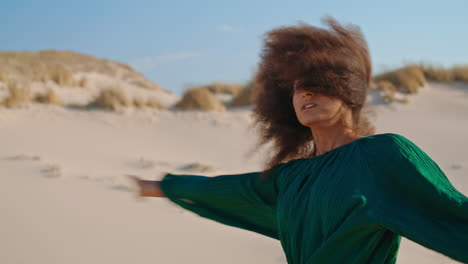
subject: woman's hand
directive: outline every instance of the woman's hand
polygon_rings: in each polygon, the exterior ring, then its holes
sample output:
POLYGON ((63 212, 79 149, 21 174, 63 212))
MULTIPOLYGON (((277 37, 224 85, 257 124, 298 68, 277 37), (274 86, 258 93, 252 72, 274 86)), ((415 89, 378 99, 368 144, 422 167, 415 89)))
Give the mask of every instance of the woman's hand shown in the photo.
POLYGON ((139 197, 166 197, 162 191, 160 187, 160 181, 156 181, 144 180, 134 175, 127 175, 132 182, 136 185, 138 198, 139 197))

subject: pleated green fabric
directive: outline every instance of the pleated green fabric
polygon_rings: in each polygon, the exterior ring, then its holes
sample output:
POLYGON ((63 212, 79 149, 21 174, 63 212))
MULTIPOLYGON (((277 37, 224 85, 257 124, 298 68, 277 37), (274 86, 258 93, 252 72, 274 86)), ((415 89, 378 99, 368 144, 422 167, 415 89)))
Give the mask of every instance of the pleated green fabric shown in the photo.
POLYGON ((289 264, 340 263, 395 263, 401 236, 462 262, 468 262, 468 198, 454 188, 437 164, 419 148, 407 139, 397 134, 381 134, 362 138, 313 158, 295 160, 275 166, 266 181, 260 181, 261 172, 212 177, 166 174, 161 183, 161 188, 172 202, 203 217, 228 225, 256 232, 280 240, 289 264))

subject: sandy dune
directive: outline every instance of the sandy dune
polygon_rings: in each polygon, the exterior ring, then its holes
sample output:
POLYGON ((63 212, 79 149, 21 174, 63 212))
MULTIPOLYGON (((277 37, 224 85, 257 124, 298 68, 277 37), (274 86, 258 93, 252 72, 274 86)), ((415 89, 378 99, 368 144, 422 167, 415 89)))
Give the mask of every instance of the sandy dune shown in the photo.
MULTIPOLYGON (((0 166, 2 181, 0 185, 0 263, 113 263, 286 263, 285 258, 279 242, 250 232, 221 225, 182 210, 164 199, 136 199, 124 174, 135 174, 150 179, 159 179, 166 172, 212 175, 260 170, 266 151, 261 151, 250 157, 246 155, 255 145, 255 131, 248 129, 251 122, 250 110, 239 110, 222 113, 174 112, 151 110, 130 111, 124 114, 99 111, 81 111, 41 105, 34 105, 26 108, 14 109, 0 109, 0 166)), ((440 165, 457 189, 468 195, 468 89, 463 90, 461 85, 430 84, 418 95, 410 98, 411 104, 375 105, 375 121, 379 133, 392 132, 402 134, 420 146, 440 165)), ((404 239, 400 252, 398 263, 457 263, 447 258, 404 239)))

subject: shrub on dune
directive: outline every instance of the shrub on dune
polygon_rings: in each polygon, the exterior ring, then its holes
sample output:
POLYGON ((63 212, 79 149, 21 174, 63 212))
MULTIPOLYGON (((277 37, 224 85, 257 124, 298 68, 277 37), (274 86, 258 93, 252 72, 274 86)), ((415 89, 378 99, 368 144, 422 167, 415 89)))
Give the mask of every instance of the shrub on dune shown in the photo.
POLYGON ((28 88, 20 86, 17 82, 10 82, 12 83, 8 83, 9 96, 5 99, 3 103, 5 106, 10 108, 18 105, 30 103, 31 100, 30 95, 30 91, 28 88))
POLYGON ((410 65, 405 67, 403 72, 404 72, 414 80, 419 86, 423 87, 426 83, 426 79, 423 72, 421 68, 415 65, 410 65))
POLYGON ((413 94, 417 93, 419 88, 425 86, 426 80, 423 71, 419 67, 415 65, 410 65, 396 70, 383 73, 378 75, 374 78, 376 82, 383 81, 387 81, 391 83, 395 86, 399 88, 403 93, 413 94))
POLYGON ((410 102, 409 101, 407 97, 397 96, 398 94, 397 93, 398 89, 390 82, 382 80, 377 83, 376 86, 380 93, 380 98, 381 98, 383 102, 388 104, 394 102, 398 102, 406 104, 410 102))
POLYGON ((377 82, 377 88, 380 92, 380 96, 384 103, 389 103, 393 102, 395 98, 395 94, 397 90, 397 89, 391 82, 383 80, 377 82))
POLYGON ((176 109, 185 110, 194 110, 217 111, 223 111, 226 109, 224 105, 215 98, 207 88, 204 87, 200 88, 196 88, 186 91, 182 99, 175 106, 176 109))
POLYGON ((133 100, 129 99, 122 89, 116 88, 108 88, 102 90, 95 100, 89 106, 94 107, 108 109, 116 111, 123 107, 131 107, 133 104, 133 100))
POLYGON ((468 82, 468 65, 466 66, 456 66, 451 69, 452 77, 453 75, 453 80, 456 81, 468 82))
POLYGON ((52 64, 54 65, 49 65, 47 68, 48 74, 48 78, 53 81, 57 84, 61 86, 74 86, 75 84, 74 78, 72 72, 65 67, 65 66, 58 64, 52 64))
POLYGON ((83 77, 83 79, 82 77, 78 83, 78 87, 84 88, 86 88, 84 89, 89 88, 89 82, 87 78, 83 77))
POLYGON ((442 82, 451 82, 454 80, 450 71, 440 66, 426 65, 422 65, 420 66, 423 71, 426 78, 433 81, 442 82))
POLYGON ((230 106, 235 107, 247 106, 252 104, 253 86, 253 84, 249 84, 235 97, 234 98, 231 103, 230 106))
POLYGON ((196 87, 194 88, 199 88, 206 87, 211 93, 216 94, 223 94, 221 93, 229 94, 235 96, 240 93, 243 89, 243 85, 235 84, 227 84, 216 82, 209 85, 196 87))
POLYGON ((52 89, 50 89, 44 94, 40 94, 35 96, 34 101, 39 103, 46 104, 52 104, 61 106, 63 103, 62 101, 52 89))
POLYGON ((144 99, 140 98, 134 98, 133 101, 133 105, 138 108, 144 108, 146 107, 146 103, 144 99))
POLYGON ((416 66, 408 66, 402 69, 401 69, 396 72, 400 85, 400 89, 405 93, 413 94, 417 93, 419 88, 424 86, 426 82, 424 75, 420 68, 416 66))
POLYGON ((150 98, 147 100, 144 99, 139 97, 137 97, 133 99, 133 105, 137 108, 143 109, 144 108, 149 108, 164 109, 168 109, 162 105, 159 101, 154 98, 150 98))
POLYGON ((378 81, 376 85, 377 89, 381 91, 387 91, 393 93, 394 93, 398 90, 397 89, 391 82, 383 80, 379 81, 378 81))

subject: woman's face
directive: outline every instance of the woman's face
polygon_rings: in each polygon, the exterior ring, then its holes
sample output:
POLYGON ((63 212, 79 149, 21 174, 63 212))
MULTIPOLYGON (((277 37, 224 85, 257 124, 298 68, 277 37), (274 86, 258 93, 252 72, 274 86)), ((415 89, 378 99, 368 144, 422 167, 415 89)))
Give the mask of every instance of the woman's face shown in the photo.
POLYGON ((341 118, 342 111, 345 106, 342 100, 337 98, 328 96, 299 88, 295 88, 292 101, 295 112, 298 119, 301 124, 308 127, 320 125, 331 125, 341 118))

